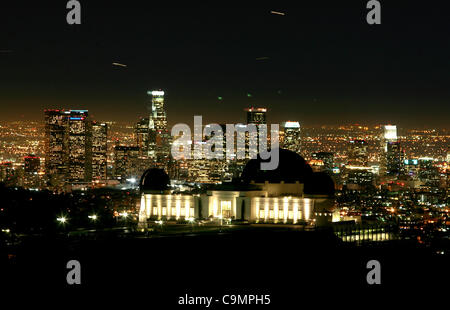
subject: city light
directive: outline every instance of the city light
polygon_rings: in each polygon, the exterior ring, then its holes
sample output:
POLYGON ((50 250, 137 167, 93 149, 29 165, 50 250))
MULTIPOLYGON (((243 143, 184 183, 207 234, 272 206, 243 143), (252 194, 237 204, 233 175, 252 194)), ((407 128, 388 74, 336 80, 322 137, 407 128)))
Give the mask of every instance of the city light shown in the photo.
POLYGON ((57 220, 59 222, 62 224, 65 224, 67 222, 67 218, 63 216, 62 217, 58 217, 57 220))
POLYGON ((285 121, 284 127, 287 128, 300 128, 300 124, 299 122, 287 121, 286 123, 285 121))

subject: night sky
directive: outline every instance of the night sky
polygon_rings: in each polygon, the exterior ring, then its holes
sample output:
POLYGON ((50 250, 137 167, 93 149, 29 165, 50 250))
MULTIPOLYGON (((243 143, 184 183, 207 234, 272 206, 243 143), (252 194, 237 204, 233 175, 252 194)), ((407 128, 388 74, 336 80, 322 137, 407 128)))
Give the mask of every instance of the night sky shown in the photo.
POLYGON ((146 90, 161 89, 166 90, 166 106, 170 125, 180 122, 191 123, 194 114, 204 115, 204 122, 244 122, 243 109, 251 105, 269 107, 268 122, 299 120, 305 126, 363 123, 367 124, 392 123, 405 127, 450 127, 450 73, 449 12, 442 7, 444 1, 382 1, 382 24, 374 26, 366 23, 366 0, 308 1, 295 7, 283 7, 275 0, 273 6, 262 4, 245 7, 239 3, 228 7, 206 6, 182 6, 174 2, 163 7, 152 1, 83 1, 82 6, 82 25, 66 25, 66 1, 33 1, 33 5, 22 1, 3 1, 0 5, 0 102, 2 109, 0 120, 43 120, 43 108, 87 108, 97 120, 134 121, 147 114, 148 99, 146 90), (271 10, 286 12, 285 16, 270 14, 271 10), (112 66, 113 62, 127 64, 127 68, 112 66))

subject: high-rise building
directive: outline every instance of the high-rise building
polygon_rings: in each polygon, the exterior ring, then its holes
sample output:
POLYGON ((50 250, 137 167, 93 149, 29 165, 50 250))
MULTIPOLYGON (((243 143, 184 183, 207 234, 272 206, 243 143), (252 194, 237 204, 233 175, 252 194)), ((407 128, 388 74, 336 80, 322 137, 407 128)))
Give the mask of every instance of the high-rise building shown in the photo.
POLYGON ((148 152, 149 156, 155 159, 159 163, 166 163, 169 157, 170 153, 170 134, 168 130, 167 119, 166 112, 164 106, 164 91, 149 91, 147 94, 152 96, 151 103, 151 110, 149 118, 149 135, 148 152))
POLYGON ((397 126, 395 125, 383 125, 385 126, 381 126, 380 147, 381 147, 380 166, 380 175, 392 175, 392 170, 390 174, 389 172, 388 174, 388 144, 398 142, 397 130, 397 126))
POLYGON ((348 156, 348 165, 355 166, 367 166, 368 164, 368 143, 364 140, 360 140, 354 139, 356 140, 351 140, 349 145, 350 145, 348 156))
POLYGON ((92 125, 89 119, 87 110, 68 110, 54 109, 52 110, 45 110, 45 172, 47 180, 47 184, 50 188, 61 189, 66 185, 75 186, 84 186, 92 181, 92 125))
POLYGON ((266 114, 268 109, 264 108, 257 108, 251 107, 247 109, 244 110, 247 112, 247 123, 250 124, 260 125, 261 124, 267 124, 266 114))
POLYGON ((122 182, 125 182, 127 178, 138 178, 140 173, 139 156, 139 146, 132 146, 116 145, 114 148, 114 176, 122 182))
POLYGON ((79 185, 92 182, 92 150, 91 127, 91 123, 88 117, 88 110, 70 110, 68 126, 68 149, 69 153, 68 158, 68 181, 70 185, 79 185))
POLYGON ((31 188, 39 188, 40 186, 40 174, 39 176, 40 168, 40 158, 32 154, 29 155, 24 157, 24 164, 23 183, 24 187, 31 188))
MULTIPOLYGON (((245 142, 246 148, 246 158, 249 159, 254 155, 249 152, 252 145, 255 145, 259 153, 259 143, 260 129, 260 125, 267 125, 267 108, 257 108, 251 107, 244 110, 247 112, 247 124, 251 124, 256 125, 256 133, 251 133, 253 132, 246 133, 246 144, 245 142)), ((268 137, 268 132, 267 135, 268 137)))
POLYGON ((301 149, 301 135, 300 137, 301 130, 299 122, 288 121, 283 123, 284 132, 283 147, 284 148, 292 151, 298 153, 300 153, 301 149))
POLYGON ((57 109, 48 109, 44 111, 45 115, 45 172, 47 179, 48 185, 53 188, 60 188, 64 186, 66 181, 68 157, 68 143, 67 134, 68 118, 70 113, 71 112, 57 109))
POLYGON ((386 175, 397 176, 404 173, 404 155, 399 142, 388 142, 387 144, 386 161, 386 175))
POLYGON ((106 123, 99 123, 94 121, 92 124, 92 177, 93 181, 101 183, 105 183, 107 179, 107 132, 108 128, 106 123))
POLYGON ((425 185, 430 186, 438 186, 440 176, 439 169, 434 164, 434 158, 427 157, 423 157, 418 159, 419 165, 419 178, 425 185))
POLYGON ((396 142, 398 141, 397 130, 397 126, 395 125, 384 125, 383 127, 382 125, 381 145, 385 152, 387 151, 387 143, 390 142, 396 142))
POLYGON ((141 156, 149 156, 149 134, 150 136, 149 118, 141 118, 137 123, 135 127, 135 133, 137 145, 139 147, 141 156))

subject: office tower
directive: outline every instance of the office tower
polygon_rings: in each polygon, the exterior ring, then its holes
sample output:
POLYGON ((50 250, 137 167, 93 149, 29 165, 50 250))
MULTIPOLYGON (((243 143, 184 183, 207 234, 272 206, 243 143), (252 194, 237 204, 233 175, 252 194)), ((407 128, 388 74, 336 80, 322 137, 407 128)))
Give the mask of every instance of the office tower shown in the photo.
POLYGON ((68 143, 67 134, 68 118, 70 113, 71 112, 57 109, 48 109, 44 111, 45 115, 45 141, 44 145, 45 153, 45 172, 48 185, 52 188, 60 188, 64 186, 66 181, 68 156, 68 143))
POLYGON ((31 154, 32 155, 25 156, 24 159, 24 166, 23 185, 26 187, 31 188, 29 187, 38 188, 40 185, 40 178, 39 174, 40 166, 40 158, 36 156, 31 154))
POLYGON ((358 140, 354 139, 356 140, 351 140, 349 146, 350 146, 348 156, 348 165, 355 166, 367 166, 368 164, 368 146, 366 141, 364 140, 358 140))
POLYGON ((300 137, 301 130, 299 122, 296 122, 288 121, 283 123, 284 133, 283 144, 283 148, 290 150, 294 152, 299 153, 301 152, 301 135, 300 137))
POLYGON ((382 127, 381 142, 381 146, 384 151, 387 152, 387 143, 390 142, 398 142, 397 129, 396 125, 385 125, 383 126, 382 127))
POLYGON ((267 110, 266 108, 257 108, 251 107, 247 109, 244 110, 247 112, 247 123, 250 124, 254 124, 258 125, 263 124, 267 124, 266 114, 267 110))
POLYGON ((404 162, 404 156, 399 142, 388 142, 387 144, 386 161, 386 173, 387 175, 396 176, 403 174, 404 170, 403 166, 404 162))
POLYGON ((154 158, 157 162, 157 163, 166 164, 170 154, 170 134, 168 130, 166 112, 164 108, 164 91, 149 91, 147 94, 152 96, 151 103, 151 110, 149 118, 149 149, 148 153, 150 157, 154 158))
POLYGON ((140 156, 148 156, 149 154, 149 134, 150 136, 149 127, 149 118, 141 118, 137 123, 135 127, 135 133, 137 145, 139 147, 140 151, 140 156))
POLYGON ((435 186, 437 187, 439 182, 440 176, 439 169, 434 164, 434 158, 424 157, 418 159, 419 167, 419 178, 425 185, 430 186, 435 186))
POLYGON ((114 174, 115 178, 124 182, 129 178, 134 178, 138 179, 140 175, 139 154, 139 146, 132 146, 116 145, 114 148, 114 174))
POLYGON ((54 109, 52 110, 45 110, 45 172, 47 180, 47 185, 51 188, 61 190, 65 185, 76 186, 84 186, 92 181, 92 125, 89 119, 87 110, 66 110, 54 109))
MULTIPOLYGON (((246 159, 249 159, 254 155, 249 153, 251 145, 255 145, 257 149, 257 153, 259 153, 259 140, 260 130, 259 126, 264 124, 265 126, 267 123, 267 108, 257 108, 251 107, 244 110, 247 112, 247 124, 251 124, 256 125, 256 133, 246 133, 245 140, 246 138, 246 159)), ((270 134, 267 132, 267 138, 270 134)), ((267 131, 271 129, 267 128, 267 131)))
POLYGON ((388 145, 390 142, 394 142, 394 143, 398 141, 397 130, 397 129, 396 125, 383 125, 385 126, 381 126, 380 145, 380 149, 381 153, 380 158, 380 175, 389 175, 388 170, 388 145))
POLYGON ((330 152, 318 152, 312 154, 312 160, 314 160, 321 163, 320 165, 321 167, 320 171, 326 172, 330 174, 332 173, 334 166, 334 154, 330 152))
POLYGON ((107 179, 107 133, 108 129, 106 123, 99 123, 94 121, 92 124, 92 180, 99 183, 105 183, 107 179))
POLYGON ((70 185, 79 185, 92 182, 92 150, 91 127, 91 123, 88 117, 88 110, 70 110, 68 126, 68 173, 67 180, 70 185))

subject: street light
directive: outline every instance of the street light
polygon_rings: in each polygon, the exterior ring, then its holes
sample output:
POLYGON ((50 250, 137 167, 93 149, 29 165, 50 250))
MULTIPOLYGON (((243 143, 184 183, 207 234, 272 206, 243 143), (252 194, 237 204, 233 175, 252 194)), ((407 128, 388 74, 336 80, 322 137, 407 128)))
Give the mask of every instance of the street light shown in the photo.
POLYGON ((64 217, 59 217, 58 216, 57 221, 61 223, 64 223, 68 220, 64 217))
POLYGON ((98 215, 93 214, 95 215, 89 215, 88 218, 94 221, 96 221, 98 217, 96 216, 98 215))
POLYGON ((155 222, 155 223, 160 225, 160 228, 162 232, 162 230, 164 221, 163 223, 163 220, 158 220, 156 221, 155 222))
POLYGON ((193 232, 193 225, 195 220, 194 217, 191 217, 187 218, 187 220, 190 224, 191 222, 191 232, 193 232))

